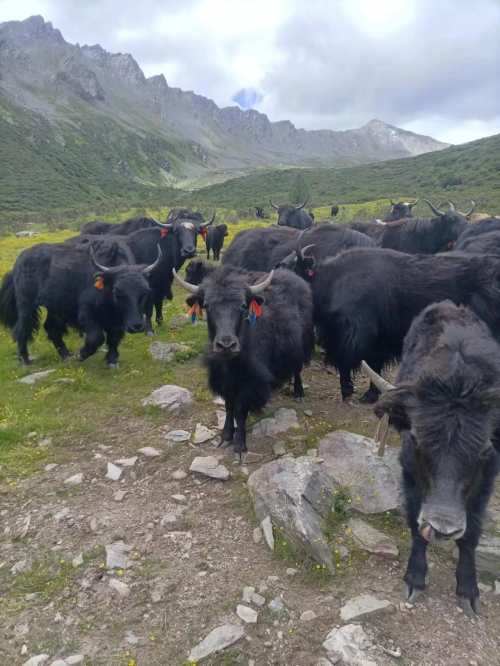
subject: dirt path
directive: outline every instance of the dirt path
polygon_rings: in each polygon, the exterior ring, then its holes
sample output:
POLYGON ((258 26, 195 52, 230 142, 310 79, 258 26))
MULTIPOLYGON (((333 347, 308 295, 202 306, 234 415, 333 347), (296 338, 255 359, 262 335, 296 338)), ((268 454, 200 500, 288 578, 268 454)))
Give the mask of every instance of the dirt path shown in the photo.
MULTIPOLYGON (((254 586, 269 601, 281 595, 285 605, 281 613, 272 613, 266 605, 259 609, 258 623, 245 626, 246 637, 225 653, 202 662, 215 665, 314 666, 325 654, 321 644, 330 630, 340 624, 339 611, 344 601, 364 591, 400 605, 408 541, 398 522, 388 525, 399 541, 401 556, 395 564, 355 552, 334 578, 326 578, 306 561, 294 562, 289 550, 280 550, 281 557, 271 553, 263 541, 256 544, 252 536, 256 524, 246 486, 247 474, 257 467, 234 465, 231 452, 218 452, 210 441, 193 449, 187 442, 168 445, 163 432, 179 428, 193 431, 197 422, 214 427, 216 406, 211 401, 198 405, 194 414, 168 420, 168 427, 158 429, 136 414, 120 411, 105 427, 99 440, 83 438, 61 448, 53 442, 53 461, 63 461, 51 471, 41 470, 2 490, 0 556, 1 615, 0 620, 0 665, 23 664, 30 655, 51 654, 48 663, 75 653, 84 654, 86 666, 180 666, 187 663, 188 652, 215 627, 228 622, 242 624, 235 612, 245 586, 254 586), (194 456, 216 454, 231 472, 231 479, 225 483, 193 477, 173 480, 172 472, 187 471, 194 456), (128 566, 114 572, 107 571, 105 545, 120 538, 127 545, 128 566), (107 462, 139 455, 133 467, 125 469, 119 482, 105 478, 107 462), (162 455, 149 458, 135 451, 142 446, 156 447, 162 455), (123 598, 109 585, 113 579, 129 586, 123 598), (26 559, 29 572, 13 575, 10 568, 26 559), (298 619, 305 610, 313 610, 317 618, 305 624, 298 619), (82 472, 82 484, 68 487, 64 480, 82 472), (83 563, 73 567, 72 559, 83 554, 83 563), (186 498, 182 505, 171 498, 178 493, 186 498), (114 497, 118 490, 128 492, 120 502, 114 497), (298 570, 295 576, 285 573, 289 566, 298 570), (28 655, 21 656, 22 645, 27 645, 28 655)), ((379 662, 411 666, 494 666, 500 664, 500 596, 482 592, 483 616, 472 620, 457 610, 454 595, 454 562, 446 552, 429 552, 430 572, 426 603, 398 610, 396 614, 362 623, 373 642, 391 649, 401 647, 402 658, 385 657, 379 662)), ((296 405, 287 387, 273 399, 272 407, 286 406, 297 410, 301 427, 273 440, 249 440, 251 450, 263 454, 261 464, 273 459, 273 442, 281 438, 297 456, 314 445, 315 439, 334 427, 369 435, 375 432, 375 420, 369 407, 341 404, 336 377, 313 367, 304 375, 308 396, 305 405, 296 405)), ((197 358, 175 372, 177 384, 183 371, 203 381, 203 371, 197 358)), ((50 449, 45 464, 52 462, 50 449)))

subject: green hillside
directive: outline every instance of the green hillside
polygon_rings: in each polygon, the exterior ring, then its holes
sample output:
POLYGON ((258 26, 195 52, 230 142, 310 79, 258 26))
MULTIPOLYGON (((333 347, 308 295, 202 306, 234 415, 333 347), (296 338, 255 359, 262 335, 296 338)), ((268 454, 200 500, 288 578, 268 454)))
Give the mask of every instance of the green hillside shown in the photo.
MULTIPOLYGON (((464 208, 472 198, 480 208, 492 213, 500 213, 500 134, 485 139, 414 157, 343 169, 300 169, 310 190, 310 202, 317 207, 331 204, 360 203, 379 199, 383 197, 424 197, 436 200, 451 199, 464 208)), ((261 171, 251 175, 201 189, 194 196, 199 203, 226 206, 268 205, 270 195, 277 201, 288 201, 298 169, 282 169, 261 171)))

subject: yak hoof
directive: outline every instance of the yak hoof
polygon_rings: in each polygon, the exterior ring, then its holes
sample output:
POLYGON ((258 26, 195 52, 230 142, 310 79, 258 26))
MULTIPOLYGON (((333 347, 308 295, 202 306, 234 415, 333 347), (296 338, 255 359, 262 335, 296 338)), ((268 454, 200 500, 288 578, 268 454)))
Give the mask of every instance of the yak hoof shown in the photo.
POLYGON ((413 604, 420 603, 423 601, 424 595, 424 590, 414 588, 407 583, 405 583, 403 592, 403 596, 406 601, 413 604))
POLYGON ((360 403, 365 404, 374 404, 378 401, 379 395, 379 393, 371 392, 372 391, 367 391, 360 399, 360 403))
POLYGON ((233 440, 220 440, 222 441, 218 444, 218 448, 226 449, 231 447, 234 443, 233 440))
POLYGON ((243 463, 245 454, 247 452, 241 452, 237 453, 234 453, 234 458, 235 462, 239 463, 243 463))
POLYGON ((462 609, 465 613, 472 616, 481 614, 481 602, 479 597, 475 598, 471 600, 465 597, 457 596, 457 603, 458 607, 462 609))
POLYGON ((76 360, 80 361, 81 362, 85 360, 81 355, 79 352, 76 356, 76 360))
POLYGON ((107 366, 110 369, 118 369, 119 367, 119 363, 108 363, 107 366))
POLYGON ((146 336, 154 336, 156 335, 154 331, 152 330, 147 330, 146 332, 146 336))

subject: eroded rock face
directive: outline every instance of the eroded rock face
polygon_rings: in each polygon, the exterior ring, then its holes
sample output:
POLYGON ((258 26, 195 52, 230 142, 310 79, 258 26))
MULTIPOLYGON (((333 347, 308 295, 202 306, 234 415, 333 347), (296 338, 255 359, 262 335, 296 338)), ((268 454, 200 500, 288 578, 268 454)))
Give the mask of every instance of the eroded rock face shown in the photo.
POLYGON ((322 470, 340 485, 345 486, 351 483, 350 491, 353 497, 361 497, 360 501, 352 504, 352 509, 365 515, 390 511, 404 516, 401 469, 398 450, 387 445, 384 458, 377 455, 378 446, 374 440, 355 434, 344 431, 334 431, 318 442, 318 457, 324 459, 322 470))
POLYGON ((295 544, 310 553, 318 563, 324 564, 334 573, 334 564, 332 558, 331 545, 327 543, 322 530, 326 513, 332 511, 334 492, 336 487, 332 480, 323 472, 320 466, 307 457, 301 457, 293 460, 282 458, 261 467, 249 477, 248 486, 253 499, 257 516, 263 521, 269 516, 273 524, 282 527, 295 544))

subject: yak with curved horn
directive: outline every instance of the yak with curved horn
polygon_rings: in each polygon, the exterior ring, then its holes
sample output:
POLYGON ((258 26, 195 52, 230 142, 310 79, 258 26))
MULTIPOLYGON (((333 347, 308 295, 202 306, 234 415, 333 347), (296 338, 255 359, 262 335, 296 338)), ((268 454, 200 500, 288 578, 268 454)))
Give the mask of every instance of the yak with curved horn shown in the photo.
POLYGON ((302 210, 307 202, 306 200, 303 204, 295 205, 277 205, 273 203, 272 198, 270 198, 270 203, 273 208, 278 211, 278 226, 286 226, 298 229, 307 229, 314 225, 314 221, 309 214, 302 210))
POLYGON ((234 444, 235 453, 241 461, 246 451, 246 420, 249 413, 258 413, 267 404, 272 390, 294 378, 294 396, 299 400, 304 394, 300 372, 309 363, 314 345, 313 312, 311 292, 308 285, 294 273, 284 270, 271 271, 268 275, 264 273, 247 273, 240 267, 222 266, 212 267, 199 286, 183 281, 173 270, 174 280, 191 295, 187 299, 192 320, 206 312, 209 343, 204 358, 208 371, 208 383, 213 393, 225 399, 226 419, 219 446, 226 447, 234 444))
POLYGON ((470 308, 447 301, 430 304, 413 321, 405 340, 395 388, 364 366, 373 382, 378 382, 383 393, 375 410, 377 417, 386 417, 402 436, 401 460, 407 518, 412 534, 412 547, 405 576, 404 597, 411 603, 422 601, 425 589, 427 568, 426 551, 428 544, 455 543, 459 552, 456 574, 457 606, 470 615, 479 614, 481 609, 475 566, 475 551, 481 535, 483 519, 500 466, 500 347, 491 330, 470 308))

